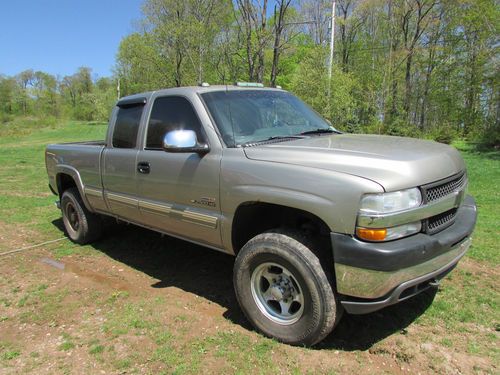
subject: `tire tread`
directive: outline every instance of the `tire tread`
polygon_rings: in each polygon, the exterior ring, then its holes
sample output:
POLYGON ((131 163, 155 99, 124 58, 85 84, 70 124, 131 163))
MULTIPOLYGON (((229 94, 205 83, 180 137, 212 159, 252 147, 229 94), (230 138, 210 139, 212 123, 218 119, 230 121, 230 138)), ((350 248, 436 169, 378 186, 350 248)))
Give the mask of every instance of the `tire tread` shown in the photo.
POLYGON ((79 213, 82 229, 77 238, 72 238, 66 229, 66 231, 70 239, 76 243, 84 245, 95 241, 102 235, 102 223, 101 216, 90 212, 86 207, 77 188, 75 186, 64 191, 61 198, 61 209, 63 217, 64 215, 64 202, 66 198, 72 201, 79 213))
MULTIPOLYGON (((318 317, 322 320, 319 330, 311 337, 311 332, 306 332, 298 339, 290 341, 277 338, 281 341, 296 345, 314 345, 323 339, 332 331, 339 319, 342 313, 341 305, 337 303, 335 294, 331 280, 321 263, 314 249, 313 242, 299 232, 280 228, 265 232, 256 236, 247 242, 238 255, 235 264, 234 274, 235 288, 237 298, 241 306, 241 300, 236 283, 238 282, 237 277, 239 267, 243 267, 248 264, 251 258, 259 253, 259 245, 266 243, 273 243, 279 247, 295 255, 308 268, 313 272, 319 285, 324 287, 322 294, 327 297, 322 299, 324 303, 322 317, 318 317)), ((266 332, 261 332, 265 334, 269 336, 266 332)))

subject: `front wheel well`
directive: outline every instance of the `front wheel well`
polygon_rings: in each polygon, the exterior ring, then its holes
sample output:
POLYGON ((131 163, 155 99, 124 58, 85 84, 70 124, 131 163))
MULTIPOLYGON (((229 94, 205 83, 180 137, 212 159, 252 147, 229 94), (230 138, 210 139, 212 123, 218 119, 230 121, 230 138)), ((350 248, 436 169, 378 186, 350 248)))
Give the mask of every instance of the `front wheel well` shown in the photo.
POLYGON ((236 210, 233 221, 232 230, 232 243, 235 254, 252 238, 259 234, 272 229, 278 228, 295 230, 318 242, 317 248, 324 250, 328 249, 327 253, 332 254, 331 243, 329 235, 331 231, 327 224, 319 217, 309 212, 300 209, 268 203, 258 202, 250 202, 240 205, 236 210))

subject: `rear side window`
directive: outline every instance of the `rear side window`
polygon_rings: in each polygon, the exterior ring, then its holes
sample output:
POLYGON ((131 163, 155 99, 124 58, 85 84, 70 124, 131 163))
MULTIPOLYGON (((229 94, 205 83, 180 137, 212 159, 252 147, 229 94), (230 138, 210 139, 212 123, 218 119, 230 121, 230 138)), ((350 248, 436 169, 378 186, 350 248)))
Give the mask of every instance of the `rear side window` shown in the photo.
POLYGON ((144 105, 134 105, 136 106, 119 107, 113 132, 112 143, 113 147, 118 148, 134 148, 136 145, 137 136, 144 105))
POLYGON ((148 125, 146 145, 146 149, 161 149, 163 139, 166 133, 175 130, 192 130, 196 133, 198 141, 203 141, 201 124, 190 102, 185 97, 170 96, 165 97, 160 97, 156 99, 153 105, 148 125))

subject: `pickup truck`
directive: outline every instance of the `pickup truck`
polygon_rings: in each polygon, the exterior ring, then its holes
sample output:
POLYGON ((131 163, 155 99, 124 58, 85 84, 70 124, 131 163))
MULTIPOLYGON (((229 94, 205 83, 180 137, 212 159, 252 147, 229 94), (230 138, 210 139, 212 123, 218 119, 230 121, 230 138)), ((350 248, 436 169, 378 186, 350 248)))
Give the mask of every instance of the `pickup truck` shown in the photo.
POLYGON ((138 94, 120 99, 113 108, 105 141, 48 145, 45 154, 50 190, 57 195, 66 232, 72 241, 83 244, 99 239, 103 217, 108 216, 202 245, 235 256, 233 279, 236 297, 247 318, 259 332, 286 343, 300 345, 314 345, 332 331, 343 313, 365 314, 402 301, 438 284, 440 280, 455 267, 470 245, 477 214, 474 199, 466 194, 467 174, 463 159, 453 147, 431 141, 389 136, 342 134, 294 95, 280 88, 265 88, 258 84, 237 84, 229 86, 212 86, 205 84, 199 87, 180 87, 138 94))

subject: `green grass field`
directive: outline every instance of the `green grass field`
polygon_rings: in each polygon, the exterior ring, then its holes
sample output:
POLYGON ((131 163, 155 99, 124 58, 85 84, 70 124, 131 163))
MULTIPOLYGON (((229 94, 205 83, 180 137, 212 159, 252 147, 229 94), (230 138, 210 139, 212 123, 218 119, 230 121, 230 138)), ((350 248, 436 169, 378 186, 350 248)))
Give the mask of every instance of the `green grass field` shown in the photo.
MULTIPOLYGON (((67 240, 0 259, 0 332, 10 332, 24 325, 25 335, 0 334, 0 372, 50 373, 48 365, 55 361, 55 373, 74 373, 98 368, 113 373, 195 373, 200 371, 238 373, 307 373, 341 373, 364 369, 389 373, 407 368, 427 372, 457 372, 498 373, 499 359, 498 332, 500 328, 498 253, 500 216, 497 210, 500 205, 500 152, 479 153, 463 142, 458 146, 468 166, 469 191, 477 201, 479 216, 472 247, 466 257, 444 282, 431 305, 428 297, 421 297, 364 317, 345 317, 335 333, 316 348, 293 348, 262 337, 252 330, 238 311, 231 287, 231 258, 221 254, 199 253, 200 249, 176 240, 165 242, 144 230, 116 231, 95 246, 77 246, 67 240), (48 256, 59 261, 79 264, 70 268, 83 284, 73 284, 65 279, 66 272, 59 274, 40 271, 39 258, 48 256), (38 338, 42 342, 47 332, 71 325, 77 327, 70 332, 63 330, 58 341, 48 349, 44 346, 32 347, 38 338), (75 353, 96 366, 87 368, 79 367, 68 353, 75 353), (187 279, 188 272, 201 273, 199 281, 187 279), (99 268, 110 275, 107 281, 96 273, 99 268), (169 284, 161 290, 150 286, 162 282, 169 284), (123 286, 128 283, 137 283, 141 288, 123 286), (33 332, 32 344, 25 333, 33 332), (174 250, 163 250, 165 243, 174 250), (94 284, 84 284, 89 278, 94 284)), ((49 143, 104 139, 106 124, 71 123, 15 133, 11 128, 0 137, 0 224, 4 229, 0 237, 0 252, 63 237, 63 233, 56 224, 61 214, 54 206, 55 197, 49 192, 44 162, 44 148, 49 143)))
POLYGON ((36 230, 43 235, 35 240, 50 239, 61 234, 50 223, 60 215, 54 208, 55 197, 49 192, 44 161, 44 151, 47 144, 52 143, 77 141, 87 139, 105 139, 106 124, 89 125, 71 121, 67 126, 62 126, 51 128, 31 129, 27 134, 23 131, 20 135, 5 135, 0 138, 0 220, 14 224, 21 224, 27 228, 36 230))

